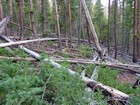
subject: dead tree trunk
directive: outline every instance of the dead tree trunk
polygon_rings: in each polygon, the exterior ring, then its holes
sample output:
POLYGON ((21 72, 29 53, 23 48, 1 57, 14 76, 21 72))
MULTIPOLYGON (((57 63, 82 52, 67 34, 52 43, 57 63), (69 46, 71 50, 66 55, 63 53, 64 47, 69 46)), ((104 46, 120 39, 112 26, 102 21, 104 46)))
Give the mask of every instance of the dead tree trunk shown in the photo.
POLYGON ((57 4, 56 0, 54 0, 55 9, 56 17, 57 28, 57 32, 59 40, 59 46, 61 52, 62 50, 62 48, 60 36, 60 31, 59 18, 58 11, 57 4))
POLYGON ((30 9, 31 7, 30 14, 30 22, 32 31, 34 35, 34 37, 37 37, 37 33, 35 25, 34 17, 34 13, 33 10, 34 12, 33 7, 33 0, 30 0, 30 9))
POLYGON ((138 6, 137 8, 138 2, 138 0, 134 0, 134 29, 133 42, 133 62, 136 63, 137 61, 137 21, 138 17, 137 16, 138 10, 137 12, 138 6))
POLYGON ((96 32, 91 18, 86 4, 85 0, 82 0, 82 5, 84 9, 85 13, 89 26, 90 27, 93 38, 93 40, 97 49, 98 53, 101 58, 103 58, 103 55, 102 50, 100 46, 96 32))
POLYGON ((69 20, 69 32, 70 44, 70 48, 72 48, 72 21, 71 8, 70 0, 68 0, 68 8, 69 20))
POLYGON ((115 8, 114 13, 114 33, 115 47, 115 53, 114 58, 117 59, 117 53, 118 47, 117 49, 118 43, 118 25, 117 21, 118 15, 118 0, 115 0, 115 5, 114 3, 115 7, 114 5, 115 8))

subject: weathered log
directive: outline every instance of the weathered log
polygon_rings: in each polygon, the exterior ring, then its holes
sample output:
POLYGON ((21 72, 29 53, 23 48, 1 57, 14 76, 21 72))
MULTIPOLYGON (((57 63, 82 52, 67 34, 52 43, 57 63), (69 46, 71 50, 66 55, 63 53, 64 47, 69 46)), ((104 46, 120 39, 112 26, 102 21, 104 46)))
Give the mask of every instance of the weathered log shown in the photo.
MULTIPOLYGON (((43 41, 47 41, 52 40, 50 41, 55 40, 59 39, 57 38, 42 38, 40 39, 36 39, 30 40, 18 41, 14 42, 4 43, 0 44, 0 47, 6 47, 15 45, 19 45, 33 42, 43 41)), ((0 36, 3 37, 3 35, 0 36)), ((62 39, 63 39, 63 38, 62 37, 62 39)))
POLYGON ((53 60, 56 61, 60 62, 65 61, 73 63, 77 63, 88 64, 93 64, 103 66, 107 66, 115 68, 123 69, 127 71, 130 71, 135 73, 139 73, 140 75, 140 66, 138 65, 123 64, 113 63, 106 63, 108 62, 104 63, 99 62, 92 60, 78 59, 69 58, 65 59, 57 59, 59 58, 53 60))
MULTIPOLYGON (((108 86, 103 85, 103 84, 96 81, 88 78, 84 76, 81 76, 82 79, 87 85, 89 87, 92 89, 97 89, 95 88, 103 89, 104 92, 108 94, 106 95, 109 95, 118 99, 123 100, 127 100, 131 97, 130 96, 120 91, 115 89, 108 86)), ((24 47, 20 45, 19 48, 20 48, 32 56, 37 59, 40 59, 41 57, 39 54, 24 47)), ((50 59, 47 58, 43 60, 46 62, 50 62, 54 67, 66 69, 66 68, 57 63, 50 59)), ((75 74, 76 75, 80 75, 74 71, 70 69, 67 69, 69 73, 73 75, 75 74)), ((6 41, 11 41, 9 42, 13 41, 5 37, 6 41)))

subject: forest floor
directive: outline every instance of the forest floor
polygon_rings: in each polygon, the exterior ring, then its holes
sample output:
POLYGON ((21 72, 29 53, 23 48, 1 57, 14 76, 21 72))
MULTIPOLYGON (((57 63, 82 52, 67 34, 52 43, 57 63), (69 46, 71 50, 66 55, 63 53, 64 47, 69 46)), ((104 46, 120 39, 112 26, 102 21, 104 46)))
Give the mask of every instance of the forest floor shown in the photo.
MULTIPOLYGON (((73 48, 69 49, 71 48, 66 47, 66 44, 63 40, 62 45, 62 52, 59 51, 58 42, 59 41, 50 41, 46 42, 45 41, 41 42, 36 42, 25 44, 23 45, 26 47, 34 51, 42 54, 43 56, 45 53, 45 57, 47 54, 47 57, 55 59, 62 58, 70 58, 79 59, 92 60, 95 53, 95 50, 90 47, 87 41, 82 41, 80 46, 76 46, 78 45, 76 41, 73 42, 73 48)), ((139 91, 132 88, 132 87, 138 78, 135 73, 128 72, 120 69, 117 69, 105 67, 99 67, 98 69, 99 71, 98 78, 97 80, 102 83, 106 85, 110 86, 128 94, 134 94, 134 96, 139 96, 136 98, 138 98, 137 100, 139 103, 138 99, 140 98, 139 93, 137 95, 137 91, 139 91)), ((94 69, 95 65, 87 64, 71 63, 68 67, 73 70, 74 70, 79 73, 81 73, 85 68, 87 71, 86 76, 89 77, 91 76, 92 72, 94 69)), ((32 63, 36 68, 39 73, 40 71, 39 62, 37 61, 32 61, 32 63)), ((120 62, 132 64, 134 64, 129 61, 126 60, 128 59, 123 59, 120 55, 118 59, 121 60, 120 62)), ((22 54, 18 56, 24 57, 22 54)), ((12 40, 16 41, 17 40, 13 38, 12 40)), ((18 51, 17 52, 18 54, 18 51)), ((138 88, 139 90, 139 87, 138 88)))

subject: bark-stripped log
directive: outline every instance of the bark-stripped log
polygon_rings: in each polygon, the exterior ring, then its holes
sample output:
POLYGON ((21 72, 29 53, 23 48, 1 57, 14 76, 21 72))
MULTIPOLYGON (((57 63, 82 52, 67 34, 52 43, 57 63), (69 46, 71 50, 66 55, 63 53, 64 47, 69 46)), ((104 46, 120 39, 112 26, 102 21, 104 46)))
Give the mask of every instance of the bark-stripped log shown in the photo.
MULTIPOLYGON (((19 45, 29 43, 43 41, 47 41, 52 40, 50 41, 54 40, 58 40, 58 38, 42 38, 40 39, 36 39, 30 40, 18 41, 14 42, 4 43, 0 44, 0 47, 6 47, 15 45, 19 45)), ((1 37, 4 37, 2 34, 1 37)), ((62 39, 63 39, 63 38, 62 37, 62 39)))
MULTIPOLYGON (((108 95, 120 100, 126 100, 130 99, 130 96, 120 91, 108 86, 103 85, 103 84, 96 81, 88 78, 84 76, 81 76, 81 78, 87 85, 89 87, 92 89, 98 89, 96 88, 101 89, 102 89, 104 93, 108 96, 108 95)), ((51 63, 54 67, 59 68, 65 69, 69 71, 68 72, 72 75, 80 75, 74 71, 70 69, 68 69, 55 62, 51 59, 46 58, 46 59, 43 60, 46 62, 50 62, 50 65, 51 63)), ((23 50, 27 53, 34 57, 34 58, 39 59, 42 57, 37 53, 24 47, 20 45, 19 48, 23 50)), ((3 40, 4 39, 9 42, 13 42, 13 41, 9 39, 5 36, 3 36, 3 40)))
POLYGON ((79 59, 75 59, 71 58, 67 59, 60 59, 56 58, 58 59, 53 60, 59 62, 65 61, 73 63, 77 63, 88 64, 93 64, 103 66, 107 66, 115 68, 123 69, 127 71, 130 71, 135 73, 139 73, 140 75, 140 66, 136 65, 124 64, 118 63, 120 64, 116 63, 103 63, 91 60, 79 59))

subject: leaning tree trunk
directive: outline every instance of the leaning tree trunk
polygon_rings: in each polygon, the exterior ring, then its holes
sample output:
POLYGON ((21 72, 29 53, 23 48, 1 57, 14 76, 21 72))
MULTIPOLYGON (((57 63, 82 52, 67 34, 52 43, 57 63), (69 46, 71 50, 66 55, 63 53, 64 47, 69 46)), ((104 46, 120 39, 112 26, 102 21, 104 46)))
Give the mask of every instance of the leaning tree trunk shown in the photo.
POLYGON ((93 38, 93 40, 95 44, 97 50, 100 57, 103 58, 103 55, 102 50, 100 46, 96 32, 91 18, 86 4, 85 0, 82 0, 82 5, 84 9, 85 13, 89 26, 90 27, 93 38))
POLYGON ((137 3, 138 5, 138 0, 134 0, 134 29, 133 42, 133 61, 134 63, 137 62, 137 18, 138 20, 137 15, 137 11, 138 13, 137 8, 138 10, 137 3))
POLYGON ((115 0, 115 5, 114 3, 115 7, 114 5, 115 8, 114 13, 114 33, 115 47, 115 55, 114 56, 116 60, 117 58, 117 53, 118 47, 117 49, 118 45, 118 25, 117 21, 118 15, 118 0, 115 0))
POLYGON ((60 51, 62 51, 62 47, 61 49, 62 46, 61 44, 60 33, 60 29, 59 20, 58 11, 57 4, 56 0, 54 0, 54 4, 55 8, 56 18, 57 28, 57 32, 59 40, 59 45, 60 51))

